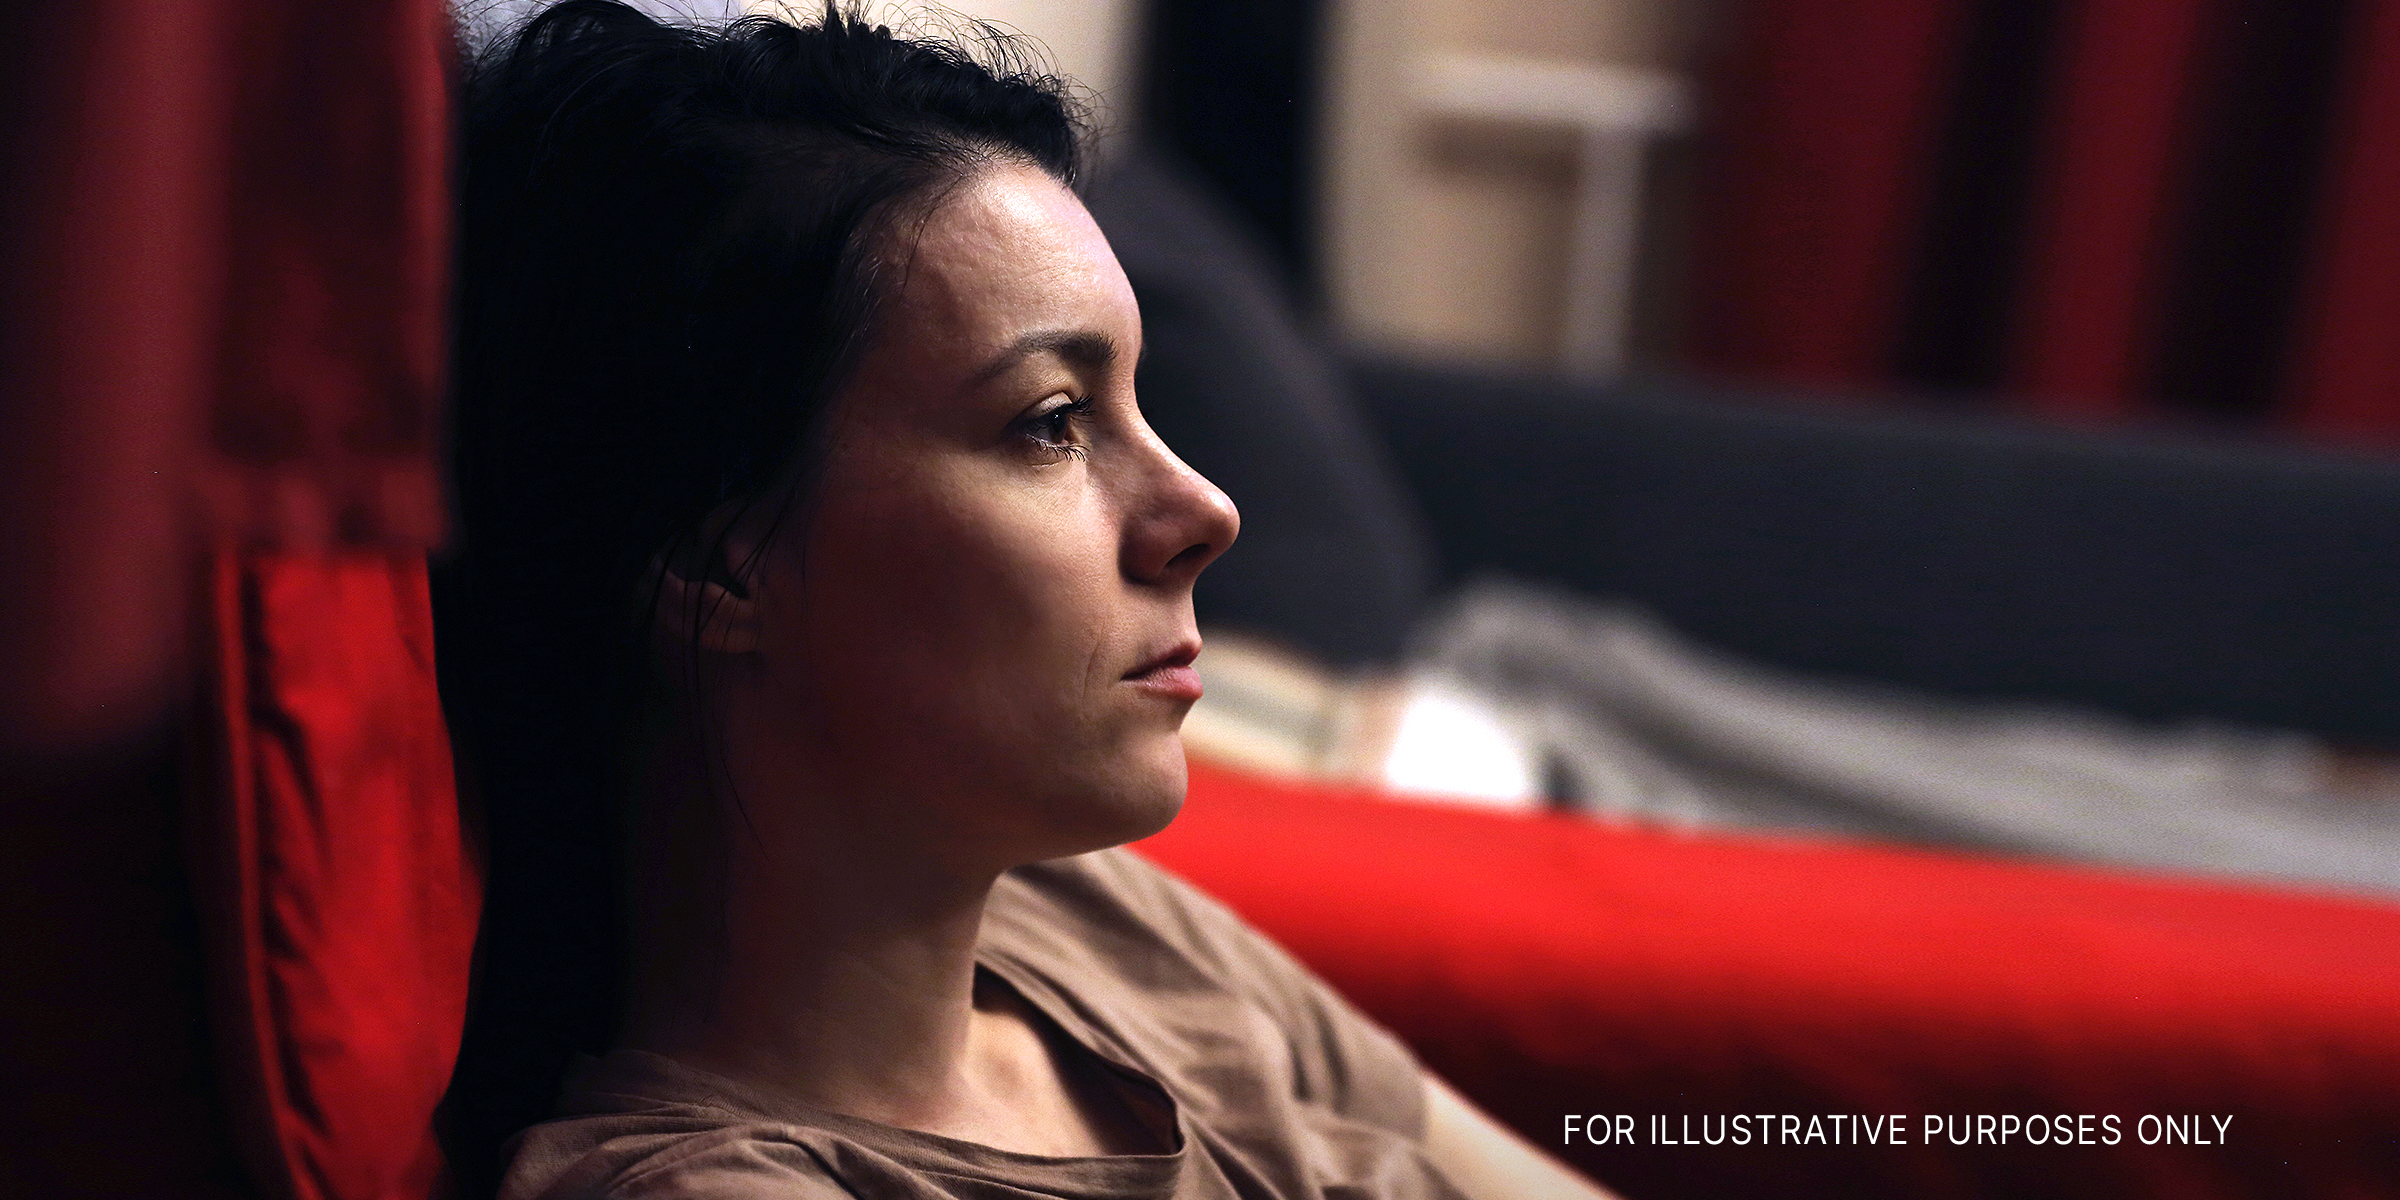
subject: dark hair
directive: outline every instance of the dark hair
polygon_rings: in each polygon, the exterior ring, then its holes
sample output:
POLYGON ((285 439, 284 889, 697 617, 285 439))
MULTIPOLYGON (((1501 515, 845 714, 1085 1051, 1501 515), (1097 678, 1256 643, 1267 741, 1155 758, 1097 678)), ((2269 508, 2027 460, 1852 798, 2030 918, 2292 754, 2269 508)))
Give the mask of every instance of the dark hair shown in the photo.
POLYGON ((1076 183, 1083 126, 1058 80, 1028 69, 1017 46, 984 30, 995 68, 947 41, 903 38, 830 5, 806 26, 753 16, 718 29, 674 28, 608 0, 569 0, 545 11, 474 60, 466 77, 454 431, 459 547, 437 574, 442 681, 470 792, 482 798, 490 879, 468 1032, 444 1114, 453 1165, 469 1194, 489 1192, 501 1138, 545 1116, 571 1055, 606 1047, 621 1005, 624 927, 618 852, 626 746, 653 691, 641 582, 660 558, 712 560, 702 523, 727 505, 786 504, 809 474, 829 404, 853 367, 906 248, 903 225, 981 165, 1014 160, 1076 183))

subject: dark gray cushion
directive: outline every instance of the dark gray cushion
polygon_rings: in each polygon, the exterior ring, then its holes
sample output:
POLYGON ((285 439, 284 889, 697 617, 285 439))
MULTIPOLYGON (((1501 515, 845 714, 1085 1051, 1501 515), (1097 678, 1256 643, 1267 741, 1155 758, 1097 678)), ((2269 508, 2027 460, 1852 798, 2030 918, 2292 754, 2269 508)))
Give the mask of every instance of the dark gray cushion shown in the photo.
POLYGON ((1889 397, 1846 406, 1820 397, 1747 396, 1662 380, 1599 386, 1381 363, 1357 374, 1363 400, 1430 515, 1452 574, 1491 569, 1635 600, 1693 637, 1782 666, 1971 696, 2077 701, 2141 717, 2225 719, 2400 746, 2400 463, 2189 435, 2074 430, 1901 411, 1889 397))

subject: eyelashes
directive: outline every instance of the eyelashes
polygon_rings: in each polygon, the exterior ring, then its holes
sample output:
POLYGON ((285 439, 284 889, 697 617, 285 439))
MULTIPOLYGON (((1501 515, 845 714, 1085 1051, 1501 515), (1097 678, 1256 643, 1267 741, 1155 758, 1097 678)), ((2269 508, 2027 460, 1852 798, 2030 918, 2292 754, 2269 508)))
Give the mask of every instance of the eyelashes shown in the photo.
POLYGON ((1082 458, 1088 454, 1090 448, 1081 438, 1079 427, 1094 410, 1094 403, 1089 397, 1070 398, 1028 416, 1020 423, 1023 434, 1041 449, 1062 457, 1082 458))

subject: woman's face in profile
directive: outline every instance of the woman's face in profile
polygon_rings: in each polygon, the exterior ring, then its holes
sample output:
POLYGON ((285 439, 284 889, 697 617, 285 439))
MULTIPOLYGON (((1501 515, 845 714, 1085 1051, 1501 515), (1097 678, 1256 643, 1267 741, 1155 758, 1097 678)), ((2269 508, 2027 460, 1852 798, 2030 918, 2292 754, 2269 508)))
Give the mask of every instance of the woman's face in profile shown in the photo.
POLYGON ((803 526, 771 544, 758 576, 758 662, 777 736, 845 797, 833 819, 890 825, 906 839, 1022 861, 1090 850, 1153 833, 1174 815, 1185 782, 1179 725, 1198 693, 1188 665, 1198 648, 1191 589, 1198 572, 1233 540, 1239 519, 1228 498, 1169 452, 1137 411, 1132 380, 1142 334, 1132 290, 1098 228, 1070 191, 1038 169, 1002 163, 978 171, 930 212, 855 378, 836 403, 827 460, 803 526))

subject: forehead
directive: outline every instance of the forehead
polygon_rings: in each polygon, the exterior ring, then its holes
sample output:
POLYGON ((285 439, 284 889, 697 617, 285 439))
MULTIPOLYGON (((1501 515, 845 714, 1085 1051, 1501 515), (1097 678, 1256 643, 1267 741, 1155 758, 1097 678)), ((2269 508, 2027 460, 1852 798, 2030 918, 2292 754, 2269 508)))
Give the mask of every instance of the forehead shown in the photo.
POLYGON ((978 171, 936 205, 920 225, 902 282, 888 307, 874 357, 913 376, 970 374, 1028 333, 1047 331, 1091 331, 1131 347, 1138 334, 1138 315, 1130 288, 1104 237, 1080 201, 1064 186, 1037 168, 1007 163, 978 171), (895 355, 916 361, 892 362, 895 355))

